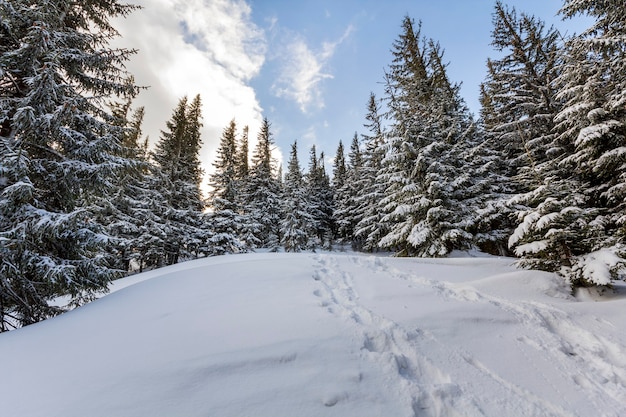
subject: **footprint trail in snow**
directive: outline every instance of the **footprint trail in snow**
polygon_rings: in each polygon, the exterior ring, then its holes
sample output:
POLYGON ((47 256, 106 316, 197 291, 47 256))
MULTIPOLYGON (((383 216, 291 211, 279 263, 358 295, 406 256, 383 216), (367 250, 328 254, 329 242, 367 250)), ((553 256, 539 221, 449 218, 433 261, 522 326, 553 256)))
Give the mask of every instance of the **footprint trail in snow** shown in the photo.
MULTIPOLYGON (((386 374, 386 383, 398 393, 399 400, 406 404, 407 416, 585 416, 602 409, 604 416, 621 416, 626 411, 626 362, 619 354, 625 351, 621 342, 603 339, 581 328, 573 319, 571 314, 551 305, 510 299, 482 292, 471 284, 481 280, 454 282, 439 280, 437 276, 451 276, 444 269, 455 265, 430 263, 422 266, 416 261, 415 274, 393 268, 394 262, 408 262, 392 258, 338 255, 316 255, 314 278, 319 284, 314 294, 321 299, 319 305, 347 323, 353 332, 360 357, 376 365, 386 374), (402 306, 385 303, 385 292, 397 299, 397 293, 406 293, 406 303, 402 306), (459 313, 455 320, 437 315, 443 302, 448 312, 452 304, 459 313), (359 294, 359 287, 364 288, 368 294, 359 294)), ((520 274, 503 263, 502 274, 520 274)))

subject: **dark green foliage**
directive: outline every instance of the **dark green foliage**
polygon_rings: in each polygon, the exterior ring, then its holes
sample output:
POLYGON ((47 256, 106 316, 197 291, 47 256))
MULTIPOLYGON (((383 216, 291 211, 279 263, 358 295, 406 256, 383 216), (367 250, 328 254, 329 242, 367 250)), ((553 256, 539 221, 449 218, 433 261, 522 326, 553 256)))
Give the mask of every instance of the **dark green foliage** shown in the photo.
POLYGON ((335 223, 333 215, 334 211, 334 197, 329 178, 325 169, 323 152, 318 158, 315 145, 312 145, 310 152, 309 168, 305 178, 306 186, 306 191, 308 196, 309 206, 308 210, 313 219, 313 224, 315 239, 315 246, 321 246, 327 248, 332 247, 332 243, 335 232, 335 223))
POLYGON ((314 232, 314 219, 309 210, 309 201, 297 155, 297 142, 293 142, 291 150, 290 157, 288 164, 288 170, 284 180, 283 189, 283 218, 281 222, 281 227, 282 243, 286 252, 299 252, 310 247, 309 242, 314 232))
POLYGON ((105 103, 113 96, 132 98, 138 91, 122 67, 132 51, 108 48, 108 41, 117 35, 109 19, 130 13, 135 7, 114 1, 90 0, 78 3, 58 0, 42 1, 25 0, 17 2, 0 1, 0 201, 0 330, 33 323, 63 310, 49 304, 52 299, 61 295, 71 295, 71 304, 79 304, 107 288, 108 282, 119 274, 109 263, 106 253, 110 238, 96 221, 103 211, 120 174, 129 167, 129 160, 121 153, 123 133, 105 103))
MULTIPOLYGON (((213 165, 214 171, 210 177, 209 185, 211 189, 208 200, 211 213, 209 217, 212 235, 210 240, 212 254, 236 253, 244 250, 244 246, 237 237, 242 223, 241 209, 239 205, 242 182, 239 177, 247 171, 247 149, 244 153, 246 158, 240 156, 237 152, 236 124, 234 118, 223 132, 221 137, 216 159, 213 165)), ((244 146, 247 147, 247 131, 244 137, 244 146)))
POLYGON ((281 196, 280 183, 275 173, 276 169, 272 155, 273 141, 269 121, 264 119, 258 137, 258 141, 253 153, 251 166, 245 192, 245 204, 243 208, 246 219, 246 233, 244 237, 247 244, 253 247, 268 247, 273 250, 277 250, 280 240, 281 196))
POLYGON ((472 237, 467 228, 463 201, 473 196, 467 193, 472 189, 466 183, 471 170, 469 166, 463 166, 461 156, 474 141, 472 121, 468 111, 458 94, 458 87, 449 81, 442 58, 443 54, 437 43, 423 39, 410 18, 406 17, 403 23, 403 32, 394 45, 394 59, 386 78, 386 89, 391 125, 386 144, 386 154, 377 178, 387 185, 384 196, 379 202, 379 209, 383 214, 381 221, 387 229, 387 234, 380 239, 378 246, 395 252, 400 255, 435 256, 444 256, 454 249, 463 249, 470 246, 472 237))
POLYGON ((202 171, 200 167, 199 154, 201 143, 200 135, 201 119, 201 98, 197 95, 190 104, 185 97, 181 98, 164 130, 153 154, 153 159, 157 165, 153 167, 153 183, 151 188, 159 193, 161 197, 155 203, 155 211, 164 223, 163 232, 164 239, 161 243, 164 256, 164 263, 168 265, 176 263, 181 259, 193 258, 206 253, 208 236, 203 216, 204 204, 200 189, 202 171))
POLYGON ((546 29, 544 23, 532 16, 520 14, 497 1, 493 16, 492 44, 497 51, 504 54, 503 58, 487 60, 488 75, 481 87, 481 100, 483 104, 481 115, 485 138, 482 150, 483 158, 490 162, 490 196, 488 206, 481 214, 480 222, 481 244, 502 248, 506 246, 506 239, 515 227, 514 211, 522 208, 522 199, 516 200, 516 205, 507 204, 511 197, 517 194, 530 192, 543 183, 544 172, 554 168, 556 159, 566 151, 555 135, 554 117, 562 105, 556 97, 554 81, 559 73, 559 33, 553 28, 546 29))

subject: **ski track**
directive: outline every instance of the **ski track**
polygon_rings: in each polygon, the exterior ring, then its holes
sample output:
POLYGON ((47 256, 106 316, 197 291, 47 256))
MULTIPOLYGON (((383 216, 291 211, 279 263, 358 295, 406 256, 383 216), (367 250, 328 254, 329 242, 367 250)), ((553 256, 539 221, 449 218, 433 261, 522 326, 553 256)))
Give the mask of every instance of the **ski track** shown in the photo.
POLYGON ((430 288, 440 297, 466 302, 490 304, 512 315, 529 332, 517 338, 519 350, 533 369, 556 393, 560 393, 558 381, 551 380, 530 358, 529 351, 537 351, 549 358, 563 377, 570 376, 582 394, 604 417, 618 417, 624 415, 626 400, 626 359, 622 356, 626 348, 620 344, 595 335, 575 323, 571 315, 552 306, 536 302, 514 302, 481 292, 470 286, 431 279, 397 270, 391 266, 389 261, 379 257, 314 255, 317 265, 313 276, 321 286, 314 294, 321 299, 320 306, 351 323, 362 346, 360 352, 364 358, 380 366, 388 376, 388 384, 395 384, 407 405, 408 416, 421 417, 452 416, 488 416, 497 415, 574 417, 578 415, 546 400, 499 375, 460 347, 447 346, 425 329, 415 328, 407 329, 395 322, 376 313, 360 304, 352 274, 342 269, 339 260, 351 263, 358 268, 430 288), (484 388, 477 388, 467 382, 459 383, 436 365, 437 361, 452 366, 462 374, 468 375, 468 381, 483 381, 484 388), (437 352, 437 358, 427 358, 420 351, 437 352))

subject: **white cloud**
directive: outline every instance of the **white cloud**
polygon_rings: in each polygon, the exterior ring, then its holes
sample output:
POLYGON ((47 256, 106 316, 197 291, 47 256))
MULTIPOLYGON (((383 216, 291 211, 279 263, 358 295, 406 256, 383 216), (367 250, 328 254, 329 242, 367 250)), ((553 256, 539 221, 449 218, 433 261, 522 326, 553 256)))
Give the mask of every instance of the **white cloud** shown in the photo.
POLYGON ((293 39, 287 44, 283 53, 279 55, 281 62, 281 72, 273 87, 273 91, 276 96, 285 98, 296 102, 303 113, 307 113, 311 107, 324 108, 324 103, 321 86, 322 80, 334 78, 327 70, 328 63, 333 56, 337 47, 351 34, 353 29, 350 25, 341 37, 333 42, 324 42, 319 51, 313 51, 307 44, 303 37, 289 34, 293 39))
POLYGON ((137 0, 144 8, 135 12, 126 19, 114 22, 123 38, 117 40, 116 44, 128 48, 135 48, 139 51, 127 66, 139 85, 148 85, 149 89, 141 93, 135 104, 146 107, 144 131, 150 135, 151 143, 155 143, 180 98, 185 95, 191 98, 197 94, 201 95, 203 102, 203 125, 202 137, 204 144, 201 153, 204 171, 210 170, 223 128, 235 117, 240 127, 250 124, 250 138, 253 143, 262 119, 262 110, 254 91, 248 84, 249 80, 259 73, 265 59, 266 43, 263 32, 251 20, 251 9, 244 0, 137 0))

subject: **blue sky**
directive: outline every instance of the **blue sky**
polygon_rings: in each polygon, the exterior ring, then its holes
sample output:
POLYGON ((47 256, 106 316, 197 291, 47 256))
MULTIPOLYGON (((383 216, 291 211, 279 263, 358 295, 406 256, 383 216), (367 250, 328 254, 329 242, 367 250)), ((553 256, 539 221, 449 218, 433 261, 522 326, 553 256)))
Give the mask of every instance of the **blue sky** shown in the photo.
MULTIPOLYGON (((289 151, 290 143, 298 139, 302 168, 307 166, 309 147, 314 144, 330 158, 335 154, 339 139, 348 145, 355 131, 362 133, 367 100, 371 91, 382 97, 384 69, 390 64, 392 43, 400 34, 402 20, 405 14, 422 23, 422 34, 439 42, 444 49, 451 80, 462 83, 461 93, 474 113, 478 113, 478 88, 485 75, 486 58, 497 56, 490 45, 491 19, 495 0, 226 0, 135 0, 145 8, 116 24, 122 36, 118 43, 126 47, 140 49, 128 66, 139 84, 151 87, 141 94, 136 104, 146 106, 145 131, 154 143, 180 96, 201 94, 204 101, 203 160, 205 170, 210 171, 221 131, 234 116, 239 126, 249 125, 252 143, 262 117, 267 117, 272 124, 279 159, 289 151)), ((507 0, 505 4, 538 17, 567 33, 582 32, 590 22, 580 19, 563 22, 556 14, 563 3, 558 0, 507 0)))

